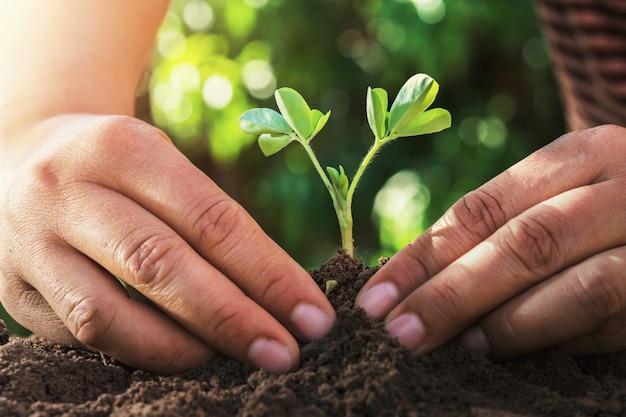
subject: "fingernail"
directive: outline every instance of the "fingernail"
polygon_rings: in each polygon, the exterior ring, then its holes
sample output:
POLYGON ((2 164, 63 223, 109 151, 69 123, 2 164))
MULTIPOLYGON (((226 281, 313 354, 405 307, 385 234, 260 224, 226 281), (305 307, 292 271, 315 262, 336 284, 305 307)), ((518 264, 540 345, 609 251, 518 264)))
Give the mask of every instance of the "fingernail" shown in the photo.
POLYGON ((479 353, 486 354, 490 353, 491 349, 489 342, 486 335, 482 329, 478 326, 474 326, 465 331, 461 336, 459 341, 461 345, 475 352, 479 353))
POLYGON ((285 374, 292 368, 292 360, 287 348, 276 341, 262 338, 260 338, 253 342, 248 351, 248 357, 251 363, 258 367, 263 369, 272 374, 285 374))
POLYGON ((329 332, 333 325, 333 319, 326 313, 317 307, 307 303, 301 303, 294 308, 291 315, 291 322, 297 332, 301 335, 309 340, 317 340, 329 332))
POLYGON ((412 350, 417 348, 423 341, 425 335, 425 331, 422 321, 414 314, 406 313, 397 317, 387 324, 387 330, 391 337, 395 338, 404 346, 412 350))
POLYGON ((398 302, 398 291, 394 284, 388 283, 381 283, 372 287, 357 297, 355 304, 358 307, 363 308, 368 316, 375 319, 381 318, 389 312, 398 302))

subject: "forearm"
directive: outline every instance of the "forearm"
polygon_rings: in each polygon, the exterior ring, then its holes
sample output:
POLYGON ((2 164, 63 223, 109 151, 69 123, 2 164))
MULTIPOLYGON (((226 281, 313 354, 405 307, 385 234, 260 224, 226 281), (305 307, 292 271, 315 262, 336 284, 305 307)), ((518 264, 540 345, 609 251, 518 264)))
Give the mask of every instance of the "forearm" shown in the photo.
POLYGON ((0 141, 8 141, 24 128, 44 119, 65 113, 133 114, 135 93, 150 55, 155 35, 167 8, 167 0, 58 0, 50 1, 24 0, 17 2, 7 0, 0 3, 0 25, 6 34, 0 38, 0 55, 5 63, 0 69, 0 141))

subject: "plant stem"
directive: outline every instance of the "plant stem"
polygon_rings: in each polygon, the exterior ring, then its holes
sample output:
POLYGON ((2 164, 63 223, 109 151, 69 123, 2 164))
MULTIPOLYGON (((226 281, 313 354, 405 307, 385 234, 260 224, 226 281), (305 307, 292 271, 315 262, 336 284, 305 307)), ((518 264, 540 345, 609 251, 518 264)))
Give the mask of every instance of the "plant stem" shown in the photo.
POLYGON ((343 208, 339 211, 336 209, 337 214, 341 211, 342 215, 339 221, 341 234, 342 243, 342 247, 349 256, 354 257, 353 234, 353 224, 352 213, 350 209, 344 201, 343 203, 343 208))
POLYGON ((365 170, 378 151, 382 145, 382 140, 376 140, 374 144, 370 148, 365 156, 361 162, 350 184, 346 197, 347 206, 350 211, 351 209, 353 196, 359 181, 363 174, 364 174, 365 170))
POLYGON ((303 146, 314 166, 318 174, 324 183, 331 197, 338 221, 341 235, 342 247, 349 256, 354 256, 353 238, 352 234, 353 224, 351 209, 351 205, 338 194, 320 164, 312 149, 305 140, 297 140, 303 146))

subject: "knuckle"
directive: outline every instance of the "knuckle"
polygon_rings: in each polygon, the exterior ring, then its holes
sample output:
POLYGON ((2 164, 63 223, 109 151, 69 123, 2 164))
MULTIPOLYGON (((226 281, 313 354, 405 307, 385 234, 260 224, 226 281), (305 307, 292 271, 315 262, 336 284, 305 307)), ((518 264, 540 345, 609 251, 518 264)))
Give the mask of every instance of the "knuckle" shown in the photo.
POLYGON ((36 301, 35 296, 38 292, 31 286, 23 282, 21 278, 10 273, 5 275, 0 270, 0 302, 5 309, 14 319, 19 320, 19 314, 33 308, 33 301, 36 301))
POLYGON ((577 286, 576 295, 581 306, 591 317, 595 317, 601 320, 610 318, 622 311, 625 306, 624 298, 614 278, 613 266, 607 263, 599 263, 592 268, 587 268, 577 274, 577 286))
POLYGON ((615 125, 603 125, 595 128, 597 132, 594 136, 595 142, 599 142, 591 148, 596 152, 601 154, 600 157, 604 168, 600 170, 595 181, 599 182, 606 179, 612 179, 617 173, 622 179, 626 171, 624 168, 623 160, 626 155, 626 128, 615 125))
POLYGON ((59 191, 65 179, 63 179, 62 168, 57 160, 50 159, 40 161, 36 162, 32 165, 13 181, 7 192, 7 197, 4 203, 3 210, 4 218, 7 224, 12 225, 20 224, 25 218, 24 213, 33 213, 33 211, 40 210, 42 201, 58 201, 60 195, 59 191))
POLYGON ((147 139, 159 137, 160 139, 164 134, 159 129, 131 116, 119 115, 108 115, 103 117, 99 117, 95 122, 86 127, 87 131, 83 133, 92 139, 93 152, 97 154, 100 159, 104 154, 106 158, 113 158, 133 156, 140 157, 145 153, 145 143, 147 139))
POLYGON ((560 138, 562 142, 568 142, 569 146, 574 146, 573 151, 578 153, 584 151, 593 151, 593 142, 600 140, 604 141, 607 137, 609 141, 618 128, 616 125, 604 124, 606 125, 600 125, 590 128, 566 133, 560 138))
POLYGON ((622 127, 614 124, 603 124, 605 125, 600 125, 589 130, 591 139, 605 141, 612 141, 611 145, 612 144, 619 146, 623 143, 623 136, 626 130, 622 127))
POLYGON ((517 343, 521 340, 520 334, 517 327, 513 321, 513 317, 508 313, 501 314, 497 316, 497 328, 498 334, 500 339, 506 340, 509 344, 517 343))
POLYGON ((435 293, 432 299, 431 305, 433 305, 448 323, 457 323, 464 322, 472 318, 467 318, 467 312, 465 307, 466 299, 458 290, 452 282, 441 281, 432 287, 435 293))
POLYGON ((261 274, 261 276, 273 276, 265 285, 258 301, 259 305, 269 306, 284 302, 285 295, 290 293, 290 291, 286 290, 291 282, 293 282, 290 277, 261 274))
POLYGON ((437 259, 423 242, 426 241, 426 245, 430 245, 435 236, 431 230, 427 230, 413 242, 409 244, 403 249, 402 254, 405 258, 400 259, 397 255, 391 259, 393 263, 389 263, 398 271, 395 274, 396 283, 402 286, 402 292, 406 292, 417 286, 416 279, 421 276, 420 282, 430 278, 438 271, 442 269, 444 265, 439 265, 437 259))
POLYGON ((558 223, 548 211, 539 213, 512 221, 507 224, 508 233, 499 241, 515 262, 515 266, 534 276, 540 274, 559 262, 562 252, 561 246, 563 241, 562 237, 563 233, 558 227, 558 223))
POLYGON ((605 167, 599 173, 598 181, 601 181, 606 174, 606 170, 612 168, 621 168, 623 157, 626 153, 626 141, 623 140, 626 136, 626 128, 612 124, 605 124, 588 129, 567 134, 564 137, 573 139, 567 143, 571 152, 575 155, 579 155, 596 160, 596 165, 605 167))
POLYGON ((470 235, 474 237, 474 241, 479 242, 483 240, 495 232, 501 225, 505 223, 507 217, 504 209, 501 203, 502 200, 501 195, 497 194, 493 191, 488 191, 482 188, 480 188, 467 194, 460 199, 453 209, 453 213, 457 220, 470 235))
POLYGON ((142 288, 148 288, 153 292, 159 289, 167 286, 169 280, 173 278, 174 272, 183 255, 180 252, 177 240, 172 236, 167 236, 155 234, 154 235, 139 237, 135 235, 131 235, 124 241, 120 247, 122 262, 128 274, 125 278, 130 280, 131 285, 139 290, 142 288))
POLYGON ((66 316, 65 324, 78 341, 88 346, 96 348, 101 345, 102 341, 106 340, 115 318, 114 309, 105 299, 92 296, 81 298, 76 302, 71 305, 66 316))
POLYGON ((34 194, 33 191, 39 193, 58 189, 63 181, 62 168, 59 163, 59 161, 53 158, 37 161, 24 177, 24 181, 18 184, 16 188, 21 195, 30 195, 34 194), (23 191, 25 191, 32 191, 29 193, 23 191))
POLYGON ((194 220, 191 225, 191 229, 197 234, 200 247, 208 251, 218 251, 222 253, 226 253, 247 233, 252 233, 252 231, 236 234, 237 229, 243 226, 242 221, 244 213, 243 209, 236 202, 225 195, 219 195, 212 199, 203 202, 197 209, 198 214, 193 214, 189 217, 194 220))
POLYGON ((106 115, 108 116, 98 118, 96 122, 88 126, 88 129, 91 129, 97 138, 101 138, 105 140, 115 140, 119 138, 124 140, 135 137, 137 133, 140 133, 147 130, 149 125, 133 117, 124 115, 106 115))
POLYGON ((25 307, 31 309, 37 310, 41 310, 44 306, 45 302, 41 294, 33 287, 29 285, 24 283, 16 289, 17 293, 17 305, 23 308, 25 307))
POLYGON ((213 342, 220 341, 221 346, 228 346, 232 344, 232 339, 236 336, 241 337, 241 335, 235 335, 246 326, 244 326, 247 320, 245 316, 239 307, 230 303, 224 303, 216 309, 210 318, 207 329, 210 329, 213 337, 213 342))

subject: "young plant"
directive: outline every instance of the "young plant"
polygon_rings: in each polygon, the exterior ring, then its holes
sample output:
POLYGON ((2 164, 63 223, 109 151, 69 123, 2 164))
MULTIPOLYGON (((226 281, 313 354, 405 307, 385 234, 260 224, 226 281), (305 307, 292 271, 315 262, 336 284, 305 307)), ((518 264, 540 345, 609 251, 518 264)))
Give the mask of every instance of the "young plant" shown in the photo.
POLYGON ((276 90, 275 97, 279 112, 269 108, 259 108, 248 110, 240 116, 240 125, 242 130, 250 134, 259 135, 258 144, 266 157, 278 152, 292 142, 298 142, 305 150, 330 194, 340 227, 342 243, 342 247, 350 256, 354 256, 353 235, 352 204, 353 196, 359 181, 367 167, 381 147, 398 138, 433 133, 446 129, 451 126, 451 116, 447 110, 440 108, 429 109, 439 90, 439 84, 427 74, 416 74, 406 81, 388 111, 388 93, 382 88, 367 88, 366 113, 369 126, 374 136, 374 141, 350 182, 342 166, 322 168, 310 145, 312 140, 326 124, 330 116, 330 110, 325 114, 316 109, 311 109, 303 97, 294 89, 285 87, 276 90))

